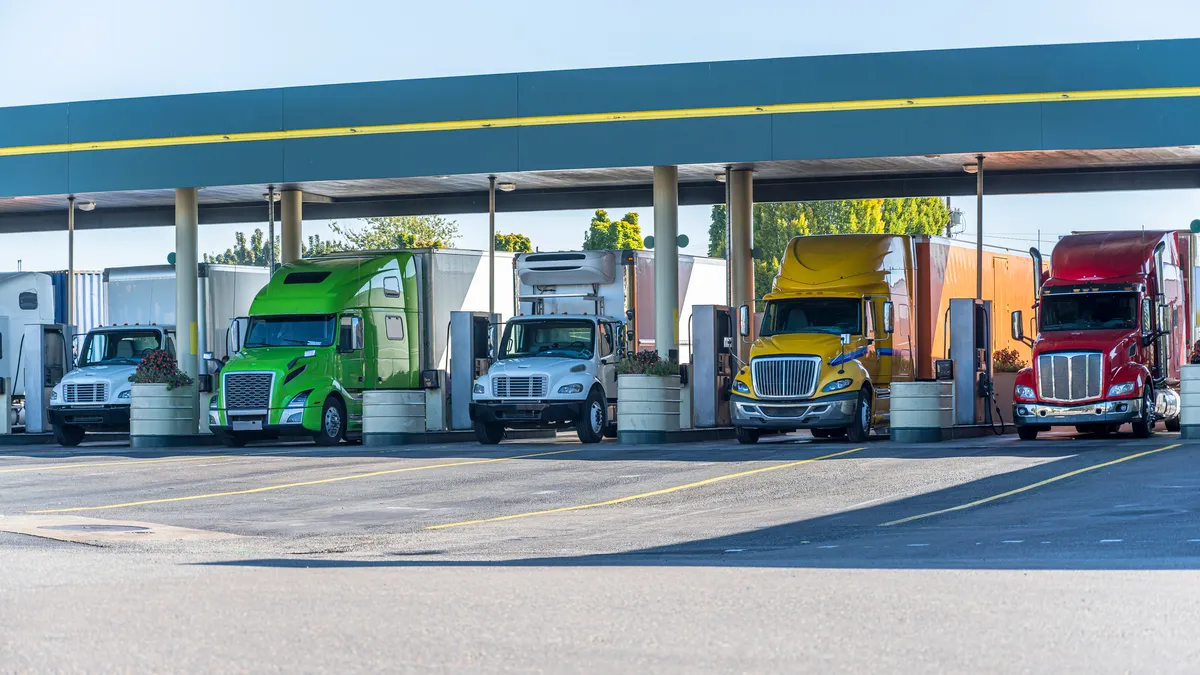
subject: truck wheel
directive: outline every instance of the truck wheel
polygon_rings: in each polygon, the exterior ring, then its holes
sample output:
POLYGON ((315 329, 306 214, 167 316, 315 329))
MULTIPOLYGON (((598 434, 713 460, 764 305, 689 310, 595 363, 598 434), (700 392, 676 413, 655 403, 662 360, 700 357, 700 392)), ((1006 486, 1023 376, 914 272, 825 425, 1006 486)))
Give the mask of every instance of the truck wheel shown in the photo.
POLYGON ((1174 417, 1176 418, 1169 419, 1165 421, 1165 427, 1167 431, 1172 432, 1179 432, 1181 429, 1181 417, 1174 417))
POLYGON ((237 433, 221 431, 215 431, 214 434, 221 443, 227 447, 234 448, 240 448, 245 446, 249 440, 246 436, 237 433))
POLYGON ((1153 435, 1155 422, 1153 415, 1155 397, 1152 389, 1148 385, 1145 389, 1142 405, 1143 409, 1143 419, 1133 422, 1131 426, 1134 437, 1141 439, 1148 438, 1153 435))
POLYGON ((870 436, 873 412, 869 393, 864 390, 860 392, 858 404, 853 421, 846 429, 848 440, 852 443, 862 443, 867 441, 870 436))
POLYGON ((499 443, 503 440, 505 430, 502 424, 496 423, 488 423, 481 420, 475 420, 473 426, 474 433, 477 440, 480 444, 489 445, 494 445, 499 443))
POLYGON ((740 444, 755 444, 759 441, 760 435, 760 430, 755 428, 735 426, 735 431, 737 439, 740 444))
POLYGON ((1040 430, 1035 427, 1025 426, 1021 426, 1017 429, 1020 440, 1029 441, 1036 440, 1040 430))
POLYGON ((607 423, 606 416, 606 405, 598 391, 593 390, 586 399, 583 408, 583 415, 576 422, 576 429, 580 442, 586 444, 597 443, 602 440, 607 423))
POLYGON ((83 440, 85 436, 85 432, 83 428, 73 425, 53 426, 53 435, 55 440, 60 446, 67 447, 74 447, 79 445, 83 440))
POLYGON ((323 407, 320 422, 320 429, 315 437, 315 441, 318 445, 327 446, 339 445, 345 437, 346 427, 346 414, 345 407, 339 399, 330 396, 326 401, 323 407))

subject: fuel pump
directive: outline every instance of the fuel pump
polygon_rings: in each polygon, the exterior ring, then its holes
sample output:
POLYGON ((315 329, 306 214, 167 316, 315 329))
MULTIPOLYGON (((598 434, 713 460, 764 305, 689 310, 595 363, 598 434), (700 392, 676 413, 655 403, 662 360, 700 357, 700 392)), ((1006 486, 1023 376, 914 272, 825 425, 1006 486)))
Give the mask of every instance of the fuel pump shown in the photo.
POLYGON ((723 305, 694 305, 691 323, 691 347, 694 427, 730 427, 729 396, 733 373, 733 351, 736 347, 731 308, 723 305))
POLYGON ((452 311, 450 322, 450 363, 449 386, 442 389, 448 391, 450 414, 450 430, 468 430, 473 428, 469 407, 472 397, 472 387, 479 376, 486 374, 492 358, 493 328, 500 326, 500 314, 489 315, 485 312, 452 311))
POLYGON ((70 352, 72 341, 72 327, 61 324, 27 324, 20 327, 9 326, 10 330, 22 329, 14 364, 13 389, 13 399, 22 398, 22 404, 18 408, 16 426, 23 424, 26 433, 42 433, 50 430, 46 418, 46 409, 50 400, 50 392, 73 366, 74 362, 70 352))
POLYGON ((955 406, 955 423, 959 425, 991 424, 993 420, 990 402, 992 398, 992 370, 991 301, 972 299, 951 299, 949 310, 949 332, 947 337, 949 357, 955 364, 954 396, 955 406))

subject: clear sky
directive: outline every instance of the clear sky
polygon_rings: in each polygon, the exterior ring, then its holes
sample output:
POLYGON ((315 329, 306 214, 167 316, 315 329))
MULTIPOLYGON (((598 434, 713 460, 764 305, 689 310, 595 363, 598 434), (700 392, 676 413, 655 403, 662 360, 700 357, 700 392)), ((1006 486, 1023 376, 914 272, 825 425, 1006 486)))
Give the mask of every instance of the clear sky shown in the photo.
MULTIPOLYGON (((603 66, 979 46, 1190 37, 1200 36, 1200 2, 1189 0, 1012 0, 968 3, 957 0, 790 0, 608 0, 602 3, 545 0, 413 2, 409 0, 272 1, 252 0, 0 0, 0 106, 281 86, 603 66)), ((1042 231, 1044 243, 1075 229, 1182 227, 1200 215, 1200 195, 1194 190, 987 198, 985 222, 993 243, 1028 248, 1042 231)), ((160 263, 174 247, 169 227, 78 233, 76 266, 80 269, 160 263)), ((543 250, 579 247, 591 214, 587 211, 498 215, 498 230, 525 232, 543 250)), ((59 269, 66 267, 65 232, 0 236, 0 270, 59 269)), ((685 207, 680 212, 680 230, 691 238, 690 254, 705 252, 709 207, 685 207)), ((232 244, 233 232, 250 226, 202 226, 200 251, 223 250, 232 244)), ((467 241, 486 241, 486 215, 456 215, 467 241)), ((968 233, 974 233, 974 200, 960 197, 968 233)), ((327 234, 325 222, 306 222, 305 234, 327 234)), ((652 231, 652 213, 640 208, 644 233, 652 231)))

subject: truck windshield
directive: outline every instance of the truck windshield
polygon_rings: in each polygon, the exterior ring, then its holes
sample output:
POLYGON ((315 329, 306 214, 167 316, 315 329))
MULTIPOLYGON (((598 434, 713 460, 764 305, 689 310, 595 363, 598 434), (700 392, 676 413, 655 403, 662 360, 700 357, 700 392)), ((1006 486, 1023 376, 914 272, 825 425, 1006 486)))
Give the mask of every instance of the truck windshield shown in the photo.
POLYGON ((113 365, 137 365, 148 352, 161 348, 162 343, 161 335, 158 331, 150 330, 143 331, 129 330, 120 331, 93 331, 88 334, 84 343, 80 363, 80 367, 100 364, 113 365))
POLYGON ((329 346, 333 344, 335 332, 335 319, 332 315, 304 316, 285 315, 287 316, 269 316, 251 317, 244 346, 249 348, 279 346, 329 346))
POLYGON ((1057 295, 1045 294, 1041 301, 1040 315, 1042 331, 1056 331, 1102 329, 1131 329, 1137 327, 1138 313, 1137 293, 1129 292, 1094 292, 1057 295))
POLYGON ((585 320, 548 320, 511 321, 506 327, 499 355, 499 359, 506 359, 537 356, 588 359, 592 358, 595 342, 595 323, 585 320))
POLYGON ((798 333, 861 334, 862 316, 862 301, 856 298, 805 298, 803 299, 779 300, 769 301, 764 312, 760 336, 767 336, 798 333))

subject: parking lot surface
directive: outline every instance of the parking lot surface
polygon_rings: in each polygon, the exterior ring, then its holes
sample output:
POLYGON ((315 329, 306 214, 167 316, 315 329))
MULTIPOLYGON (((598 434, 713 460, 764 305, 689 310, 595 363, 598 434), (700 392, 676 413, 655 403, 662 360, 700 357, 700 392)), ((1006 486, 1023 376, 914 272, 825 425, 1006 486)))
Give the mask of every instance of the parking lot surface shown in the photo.
POLYGON ((1199 446, 1161 432, 1149 440, 1053 434, 1033 443, 1006 436, 919 446, 877 441, 858 446, 794 436, 743 447, 728 441, 664 446, 579 445, 566 436, 541 442, 329 449, 303 445, 193 450, 134 451, 118 446, 6 449, 0 459, 0 672, 52 671, 627 672, 1197 672, 1200 593, 1199 446))

